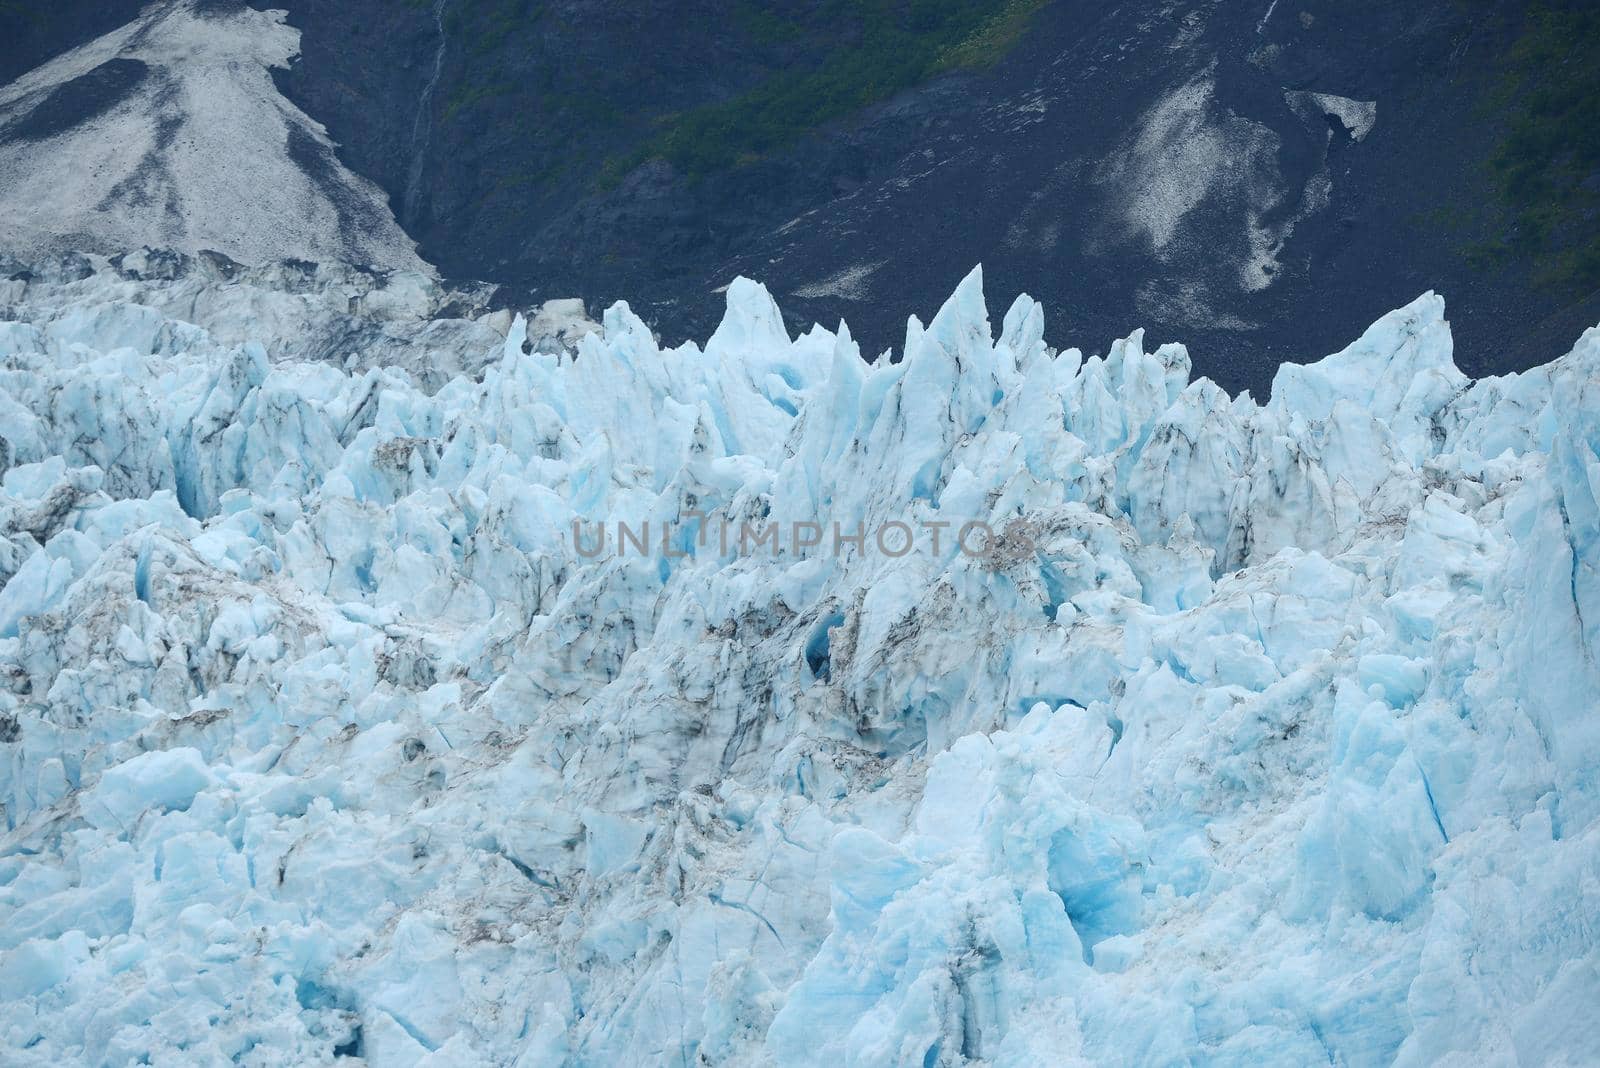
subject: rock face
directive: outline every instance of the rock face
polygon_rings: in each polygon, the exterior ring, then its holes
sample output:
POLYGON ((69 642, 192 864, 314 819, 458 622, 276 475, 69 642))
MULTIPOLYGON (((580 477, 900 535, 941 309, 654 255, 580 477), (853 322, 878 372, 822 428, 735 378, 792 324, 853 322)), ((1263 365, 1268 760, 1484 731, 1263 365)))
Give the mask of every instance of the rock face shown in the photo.
MULTIPOLYGON (((690 174, 696 149, 718 150, 717 133, 690 126, 677 160, 638 159, 639 148, 704 109, 752 99, 789 72, 813 70, 866 47, 868 11, 897 6, 876 0, 792 3, 444 1, 440 35, 433 2, 400 8, 383 0, 283 0, 292 24, 304 30, 303 59, 280 76, 286 94, 328 125, 350 165, 388 190, 426 257, 450 274, 534 286, 546 296, 580 294, 599 307, 621 298, 671 340, 707 335, 721 313, 717 292, 739 273, 764 281, 781 300, 793 331, 846 318, 869 355, 899 343, 907 310, 928 316, 974 261, 1005 291, 1030 290, 1082 337, 1116 337, 1143 323, 1154 339, 1188 342, 1198 370, 1230 390, 1265 394, 1278 364, 1329 353, 1391 307, 1396 292, 1449 291, 1469 373, 1481 376, 1534 367, 1600 317, 1594 284, 1566 289, 1536 283, 1561 250, 1494 262, 1473 254, 1513 231, 1485 174, 1510 119, 1498 79, 1528 13, 1524 0, 1303 0, 1111 4, 1090 0, 975 5, 1034 13, 995 61, 941 74, 824 123, 781 113, 802 128, 793 140, 742 153, 739 164, 690 174), (426 143, 413 137, 419 108, 436 122, 426 143), (443 41, 442 77, 426 92, 443 41)), ((1594 212, 1563 222, 1575 244, 1600 239, 1594 212)), ((963 6, 953 0, 897 7, 936 11, 963 6)))
MULTIPOLYGON (((288 14, 252 43, 241 130, 267 130, 250 148, 281 157, 232 186, 257 199, 289 174, 292 188, 324 190, 323 163, 372 180, 388 198, 365 252, 280 247, 305 233, 251 230, 261 248, 198 242, 252 265, 291 255, 407 266, 376 251, 394 248, 391 213, 445 274, 531 289, 522 302, 577 295, 599 308, 621 297, 670 340, 705 336, 717 324, 721 290, 738 273, 763 280, 783 302, 791 330, 847 318, 870 356, 898 343, 907 309, 928 315, 974 261, 1004 290, 1030 289, 1081 337, 1116 337, 1142 322, 1154 340, 1186 340, 1198 370, 1230 390, 1264 395, 1279 364, 1328 353, 1391 307, 1395 292, 1450 291, 1466 371, 1478 376, 1534 367, 1600 317, 1596 286, 1554 287, 1539 280, 1576 248, 1600 246, 1589 164, 1554 163, 1574 173, 1574 209, 1561 216, 1557 246, 1498 259, 1480 255, 1519 232, 1485 175, 1511 121, 1507 101, 1582 61, 1535 60, 1533 80, 1509 95, 1499 80, 1529 13, 1524 0, 1302 0, 1108 4, 1095 0, 917 0, 544 2, 525 0, 266 0, 288 14), (918 26, 973 10, 1030 13, 1013 36, 976 37, 986 61, 940 66, 892 93, 871 89, 886 62, 925 43, 918 26), (693 118, 719 107, 739 109, 739 136, 693 118), (816 75, 780 107, 754 109, 792 77, 816 75), (287 28, 299 31, 298 56, 281 66, 260 51, 293 52, 287 28), (886 19, 898 37, 876 53, 870 46, 886 19), (858 109, 811 106, 834 95, 864 101, 858 109)), ((0 73, 8 78, 134 18, 134 6, 109 0, 57 0, 45 16, 0 4, 0 33, 20 44, 0 73)), ((108 111, 69 157, 31 140, 0 151, 40 178, 22 205, 55 205, 66 162, 107 141, 108 111)), ((116 229, 101 251, 186 244, 162 222, 159 197, 141 208, 123 196, 117 215, 135 208, 156 218, 132 228, 96 215, 73 223, 85 240, 116 229)), ((205 26, 260 23, 238 0, 210 1, 205 26)), ((114 67, 74 88, 84 103, 134 74, 114 67)), ((153 69, 136 95, 191 75, 128 54, 153 69)), ((349 245, 348 218, 332 227, 321 192, 315 233, 349 245)), ((244 167, 249 152, 223 152, 222 163, 244 167)))
MULTIPOLYGON (((1600 904, 1600 677, 1600 329, 1552 365, 1473 383, 1456 369, 1442 301, 1431 293, 1386 316, 1336 356, 1280 372, 1265 405, 1192 379, 1186 350, 1129 336, 1098 358, 1047 347, 1041 306, 1019 297, 995 334, 974 272, 926 327, 912 320, 900 362, 865 363, 847 330, 790 336, 765 289, 740 279, 708 343, 665 350, 621 303, 568 354, 529 353, 521 316, 489 350, 463 329, 448 365, 468 372, 426 389, 404 369, 311 360, 272 339, 280 295, 238 305, 189 279, 114 281, 12 281, 17 316, 0 326, 0 1042, 7 1063, 317 1063, 358 1056, 373 1064, 970 1064, 1214 1062, 1579 1063, 1592 1053, 1600 960, 1592 918, 1600 904)), ((372 297, 347 312, 382 334, 372 297)))

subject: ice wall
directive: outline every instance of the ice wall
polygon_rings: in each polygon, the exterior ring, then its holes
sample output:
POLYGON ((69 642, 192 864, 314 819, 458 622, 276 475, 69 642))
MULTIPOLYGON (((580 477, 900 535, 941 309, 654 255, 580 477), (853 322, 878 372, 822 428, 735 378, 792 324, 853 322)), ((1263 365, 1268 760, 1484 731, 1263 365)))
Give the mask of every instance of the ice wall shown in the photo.
POLYGON ((7 1063, 311 1064, 358 1056, 375 1065, 1302 1063, 1585 1063, 1598 1045, 1600 816, 1600 329, 1544 369, 1470 384, 1454 367, 1442 300, 1425 294, 1325 361, 1283 368, 1265 405, 1193 380, 1181 345, 1146 353, 1137 332, 1097 358, 1045 346, 1043 309, 1022 296, 994 335, 976 271, 929 324, 909 323, 903 362, 864 362, 845 328, 790 337, 767 291, 741 279, 709 343, 665 350, 621 303, 569 354, 527 353, 520 319, 496 351, 455 354, 466 374, 427 389, 403 369, 302 361, 216 311, 205 329, 123 297, 38 305, 0 329, 0 1045, 7 1063), (982 553, 926 544, 894 557, 872 543, 726 550, 704 533, 724 521, 864 529, 981 521, 1002 535, 982 553), (580 553, 572 522, 668 528, 671 551, 580 553))

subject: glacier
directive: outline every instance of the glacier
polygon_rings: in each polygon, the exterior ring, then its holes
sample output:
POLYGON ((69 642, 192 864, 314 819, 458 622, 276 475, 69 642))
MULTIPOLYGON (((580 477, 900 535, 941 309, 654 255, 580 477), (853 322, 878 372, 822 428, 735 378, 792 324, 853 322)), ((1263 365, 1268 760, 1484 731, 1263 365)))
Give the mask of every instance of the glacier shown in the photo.
POLYGON ((624 303, 582 329, 581 308, 547 306, 540 345, 526 317, 446 300, 428 277, 290 266, 227 278, 202 264, 155 272, 147 253, 18 271, 0 290, 0 1056, 7 1064, 490 1065, 1585 1064, 1600 1045, 1600 328, 1547 367, 1471 382, 1455 368, 1443 301, 1431 292, 1383 318, 1340 354, 1281 369, 1264 404, 1192 377, 1186 349, 1130 334, 1096 357, 1046 344, 1043 308, 1020 296, 994 331, 976 270, 927 324, 910 319, 900 360, 865 361, 844 325, 791 337, 768 291, 741 278, 707 343, 665 348, 624 303), (702 537, 710 523, 932 528, 980 521, 994 534, 977 553, 953 542, 891 556, 869 540, 745 549, 702 537), (581 554, 575 534, 622 522, 671 532, 648 552, 581 554))

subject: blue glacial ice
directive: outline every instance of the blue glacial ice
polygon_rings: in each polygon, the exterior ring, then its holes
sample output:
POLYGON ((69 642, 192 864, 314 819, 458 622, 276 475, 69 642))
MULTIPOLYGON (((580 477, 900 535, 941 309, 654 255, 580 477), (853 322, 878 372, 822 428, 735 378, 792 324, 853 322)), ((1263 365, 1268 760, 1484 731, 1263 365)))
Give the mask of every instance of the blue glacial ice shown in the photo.
POLYGON ((1600 1051, 1600 329, 1545 368, 1472 382, 1454 368, 1443 300, 1427 293, 1320 363, 1282 367, 1266 404, 1195 379, 1181 345, 1146 352, 1138 331, 1094 358, 1046 346, 1042 308, 1018 297, 995 336, 975 271, 927 326, 910 321, 901 362, 865 362, 844 326, 791 337, 765 289, 740 279, 709 342, 665 350, 624 303, 556 345, 531 344, 527 320, 436 320, 427 278, 162 279, 101 263, 0 289, 0 797, 0 1060, 9 1065, 559 1065, 1586 1064, 1600 1051), (946 538, 894 556, 868 541, 797 546, 786 524, 873 531, 896 522, 946 538), (670 551, 579 553, 573 521, 667 529, 670 551), (705 532, 722 523, 784 523, 777 551, 722 546, 705 532), (976 553, 958 547, 954 528, 978 520, 997 533, 976 553))

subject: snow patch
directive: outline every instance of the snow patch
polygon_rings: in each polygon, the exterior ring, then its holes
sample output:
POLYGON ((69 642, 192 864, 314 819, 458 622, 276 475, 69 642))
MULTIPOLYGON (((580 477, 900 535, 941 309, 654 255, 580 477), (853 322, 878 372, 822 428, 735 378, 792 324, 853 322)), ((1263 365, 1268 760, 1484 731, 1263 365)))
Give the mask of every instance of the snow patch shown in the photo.
POLYGON ((1353 141, 1361 142, 1376 125, 1377 101, 1363 101, 1325 93, 1285 90, 1284 97, 1291 108, 1303 116, 1314 115, 1336 120, 1341 128, 1353 141))
POLYGON ((797 288, 793 291, 795 296, 808 299, 818 299, 830 297, 853 301, 866 299, 869 293, 868 281, 887 261, 863 263, 851 266, 826 279, 797 288))
POLYGON ((429 271, 394 219, 381 190, 340 165, 325 129, 277 93, 270 71, 287 65, 299 50, 299 32, 285 24, 286 13, 189 0, 152 3, 135 21, 40 67, 0 90, 0 246, 21 257, 88 249, 108 254, 143 245, 174 248, 194 255, 208 248, 250 265, 287 258, 350 261, 390 268, 429 271))

